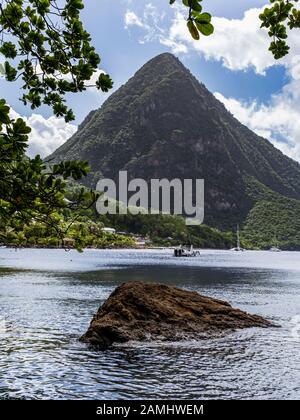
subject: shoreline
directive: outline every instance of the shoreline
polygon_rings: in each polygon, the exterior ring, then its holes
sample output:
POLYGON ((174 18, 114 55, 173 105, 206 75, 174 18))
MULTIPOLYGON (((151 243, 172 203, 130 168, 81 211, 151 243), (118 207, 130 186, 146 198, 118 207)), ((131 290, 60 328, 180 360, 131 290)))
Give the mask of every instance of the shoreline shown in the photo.
MULTIPOLYGON (((9 246, 1 245, 0 249, 8 249, 17 251, 20 250, 32 249, 57 250, 63 250, 67 252, 72 251, 76 251, 80 253, 90 250, 97 251, 105 250, 109 251, 120 251, 125 250, 139 251, 137 250, 143 251, 152 250, 150 251, 158 250, 156 251, 170 250, 174 250, 177 246, 161 247, 157 246, 139 247, 105 247, 101 248, 89 247, 84 248, 80 251, 73 247, 68 248, 68 247, 31 246, 9 246)), ((237 253, 237 252, 230 249, 224 248, 195 248, 195 250, 200 252, 207 251, 219 251, 237 253)), ((249 249, 237 254, 241 254, 251 252, 273 252, 268 249, 249 249)), ((285 252, 300 252, 300 250, 289 249, 285 249, 280 251, 280 253, 285 252)))
MULTIPOLYGON (((148 247, 140 246, 134 247, 102 247, 104 248, 87 247, 83 248, 83 251, 90 250, 119 250, 117 251, 124 250, 175 250, 176 246, 146 246, 148 247)), ((77 249, 73 247, 67 248, 69 247, 65 247, 33 246, 15 246, 7 245, 9 246, 1 245, 0 250, 3 249, 19 250, 26 249, 37 249, 54 250, 77 251, 77 249)), ((230 249, 222 248, 195 248, 195 250, 204 251, 231 251, 230 249)), ((260 249, 256 251, 261 251, 260 249)))

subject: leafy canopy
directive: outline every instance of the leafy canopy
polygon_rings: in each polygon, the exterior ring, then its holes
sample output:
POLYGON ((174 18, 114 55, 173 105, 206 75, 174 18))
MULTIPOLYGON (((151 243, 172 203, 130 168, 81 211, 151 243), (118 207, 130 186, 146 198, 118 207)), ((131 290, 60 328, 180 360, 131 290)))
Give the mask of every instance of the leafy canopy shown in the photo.
MULTIPOLYGON (((85 7, 82 0, 53 1, 49 0, 0 0, 0 54, 6 58, 1 69, 9 83, 21 79, 23 94, 21 99, 25 105, 30 104, 32 110, 44 104, 50 106, 57 117, 63 117, 67 122, 74 119, 73 111, 66 106, 65 94, 84 91, 90 84, 90 80, 98 68, 101 59, 91 44, 91 38, 80 20, 80 11, 85 7)), ((57 229, 56 212, 61 212, 68 206, 89 206, 98 198, 93 192, 79 191, 73 203, 67 203, 65 199, 67 179, 78 180, 87 175, 89 170, 87 162, 65 162, 48 168, 38 155, 33 159, 27 158, 28 138, 31 130, 21 118, 11 119, 9 107, 4 99, 0 99, 0 220, 20 219, 27 223, 34 219, 40 220, 56 229, 59 236, 65 234, 57 229)), ((102 73, 98 78, 95 87, 103 91, 108 91, 112 86, 112 81, 108 75, 102 73)))
MULTIPOLYGON (((22 94, 21 99, 25 105, 29 104, 33 110, 45 104, 52 109, 55 116, 64 118, 66 122, 74 120, 74 113, 66 104, 65 96, 69 93, 82 92, 91 84, 90 80, 97 70, 101 60, 91 43, 91 36, 85 29, 79 15, 84 6, 83 0, 0 0, 0 54, 5 57, 4 65, 0 64, 0 71, 8 82, 22 81, 22 94)), ((42 221, 55 229, 57 224, 57 214, 70 207, 90 206, 98 197, 92 192, 88 193, 82 189, 72 203, 67 203, 65 199, 67 179, 79 180, 89 172, 88 162, 65 162, 50 167, 45 165, 39 155, 33 159, 27 158, 28 138, 31 130, 21 118, 13 119, 5 99, 0 99, 0 217, 2 221, 14 219, 23 220, 27 223, 34 218, 42 221)), ((267 28, 273 40, 270 49, 277 60, 288 53, 289 47, 286 42, 287 34, 287 26, 290 30, 300 27, 300 12, 295 6, 298 0, 270 0, 271 5, 259 16, 262 22, 261 26, 267 28)), ((209 13, 203 11, 202 0, 180 0, 183 5, 188 8, 187 27, 193 39, 199 40, 201 35, 208 36, 213 34, 214 30, 209 13)), ((101 73, 94 86, 105 93, 112 88, 113 83, 109 75, 101 73)), ((176 0, 169 0, 170 4, 174 4, 176 0)))
MULTIPOLYGON (((29 223, 34 219, 40 220, 50 227, 51 226, 58 236, 62 236, 66 233, 58 230, 56 212, 65 210, 70 204, 65 200, 66 186, 65 180, 69 178, 77 180, 88 174, 88 162, 66 162, 54 165, 50 170, 38 155, 33 159, 28 158, 25 153, 28 145, 28 136, 31 130, 20 117, 15 120, 10 118, 9 113, 10 109, 2 98, 0 104, 0 220, 9 223, 11 219, 29 223)), ((74 208, 91 205, 97 197, 94 193, 80 189, 71 204, 74 208)))
MULTIPOLYGON (((11 82, 21 78, 23 82, 22 88, 25 92, 22 97, 23 104, 29 104, 33 110, 43 104, 50 106, 57 117, 64 117, 66 121, 74 120, 74 113, 65 105, 64 95, 69 92, 75 93, 84 91, 89 81, 97 69, 101 59, 91 44, 91 36, 84 28, 80 18, 80 12, 84 7, 83 0, 69 0, 62 2, 47 0, 1 0, 0 5, 0 29, 2 37, 0 52, 8 59, 4 64, 6 80, 11 82)), ((105 92, 112 88, 112 81, 108 75, 100 74, 95 86, 105 92)))
POLYGON ((274 39, 272 40, 269 50, 273 53, 275 59, 279 59, 288 54, 290 48, 285 40, 288 38, 287 27, 291 30, 295 28, 300 28, 300 11, 294 6, 299 0, 269 0, 274 5, 269 8, 265 8, 263 13, 259 17, 262 22, 261 27, 267 27, 269 36, 274 39))

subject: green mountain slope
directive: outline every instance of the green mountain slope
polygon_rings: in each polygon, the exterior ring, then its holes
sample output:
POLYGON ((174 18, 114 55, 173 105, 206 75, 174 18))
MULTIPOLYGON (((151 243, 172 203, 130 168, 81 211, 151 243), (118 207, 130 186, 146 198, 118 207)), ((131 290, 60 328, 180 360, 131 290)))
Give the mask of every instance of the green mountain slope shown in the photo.
POLYGON ((243 239, 250 242, 254 246, 261 248, 269 248, 272 246, 279 246, 283 249, 294 249, 300 250, 300 201, 286 197, 274 192, 258 182, 254 179, 247 179, 247 189, 248 193, 256 203, 249 213, 246 219, 243 230, 243 239))
POLYGON ((80 126, 78 132, 51 156, 52 161, 71 159, 87 159, 93 171, 85 181, 86 185, 94 187, 101 177, 111 178, 117 181, 119 170, 127 170, 130 178, 143 178, 148 181, 153 178, 205 178, 205 224, 223 229, 232 229, 238 222, 243 224, 257 199, 247 193, 247 179, 251 177, 278 194, 289 198, 300 199, 300 165, 284 155, 265 139, 258 136, 235 119, 215 97, 171 54, 162 54, 146 64, 123 86, 110 97, 99 110, 92 112, 80 126))

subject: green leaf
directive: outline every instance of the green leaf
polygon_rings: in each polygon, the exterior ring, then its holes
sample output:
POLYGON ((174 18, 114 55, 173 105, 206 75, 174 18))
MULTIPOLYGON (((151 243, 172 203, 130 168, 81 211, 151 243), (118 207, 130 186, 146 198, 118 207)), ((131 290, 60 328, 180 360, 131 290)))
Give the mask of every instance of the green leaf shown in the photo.
POLYGON ((17 70, 14 67, 13 68, 7 60, 4 64, 5 74, 7 80, 10 81, 14 81, 16 78, 17 74, 17 70))
POLYGON ((113 87, 113 82, 109 75, 102 73, 101 73, 96 83, 96 87, 104 92, 106 92, 113 87))
POLYGON ((17 52, 16 47, 12 42, 4 42, 0 48, 0 53, 2 53, 5 57, 13 59, 17 56, 17 52))
POLYGON ((9 110, 10 110, 9 106, 7 106, 5 101, 6 100, 2 99, 0 101, 0 123, 3 124, 9 124, 11 121, 9 117, 9 110))
POLYGON ((192 20, 190 20, 187 22, 187 26, 191 35, 194 38, 192 39, 199 40, 200 38, 200 36, 197 28, 192 20))
POLYGON ((214 32, 214 28, 212 24, 210 23, 205 23, 203 24, 196 21, 197 22, 195 22, 198 29, 202 34, 206 36, 210 36, 214 32))
POLYGON ((211 22, 211 18, 212 18, 210 14, 208 13, 201 13, 203 14, 198 14, 195 20, 197 22, 201 24, 204 23, 209 23, 211 22))
POLYGON ((197 12, 201 12, 202 10, 202 6, 198 2, 203 0, 182 0, 182 2, 185 6, 189 7, 193 10, 197 12))
POLYGON ((13 131, 15 136, 18 135, 26 135, 30 133, 31 132, 31 128, 27 126, 24 120, 20 118, 18 118, 13 124, 13 131))

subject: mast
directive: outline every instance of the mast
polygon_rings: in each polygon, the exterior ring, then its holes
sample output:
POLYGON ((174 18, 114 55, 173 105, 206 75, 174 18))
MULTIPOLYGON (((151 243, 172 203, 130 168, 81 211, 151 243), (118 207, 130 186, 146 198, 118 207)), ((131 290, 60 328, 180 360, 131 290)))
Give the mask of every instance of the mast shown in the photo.
POLYGON ((237 225, 237 248, 240 249, 240 244, 241 246, 240 241, 239 226, 240 225, 237 225))

